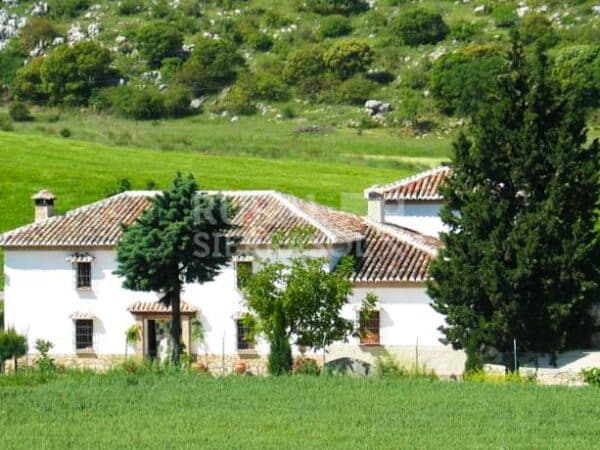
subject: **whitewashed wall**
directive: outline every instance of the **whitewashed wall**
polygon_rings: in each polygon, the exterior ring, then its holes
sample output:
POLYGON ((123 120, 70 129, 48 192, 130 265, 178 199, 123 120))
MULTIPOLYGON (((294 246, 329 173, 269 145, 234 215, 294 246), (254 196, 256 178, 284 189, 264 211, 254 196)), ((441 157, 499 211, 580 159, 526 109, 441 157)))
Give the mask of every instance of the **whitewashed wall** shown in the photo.
POLYGON ((384 221, 399 225, 419 232, 430 236, 437 237, 440 232, 444 230, 444 226, 439 216, 440 210, 444 203, 440 202, 404 202, 386 202, 384 209, 384 221))
MULTIPOLYGON (((125 330, 134 323, 134 316, 126 310, 133 302, 157 300, 156 294, 129 291, 122 288, 120 279, 113 274, 116 267, 114 251, 90 251, 95 258, 92 264, 92 290, 88 292, 75 289, 75 269, 66 259, 73 252, 67 251, 7 251, 5 255, 5 321, 8 326, 14 326, 18 332, 26 335, 32 354, 36 339, 47 339, 55 345, 51 353, 63 355, 75 354, 74 324, 70 315, 77 311, 94 313, 94 345, 97 355, 119 355, 125 352, 125 330)), ((402 356, 404 351, 413 352, 417 339, 425 354, 431 348, 440 360, 454 353, 439 342, 440 334, 437 329, 444 319, 431 308, 424 288, 381 287, 372 289, 358 287, 343 311, 344 317, 355 321, 360 304, 370 290, 378 296, 381 309, 381 344, 402 356)), ((181 299, 199 309, 198 317, 203 324, 205 340, 195 348, 197 354, 232 355, 237 353, 237 334, 235 317, 246 308, 237 287, 234 267, 230 264, 211 284, 186 286, 181 299)), ((349 343, 334 345, 327 356, 328 360, 343 356, 350 356, 371 360, 372 349, 360 348, 357 338, 350 338, 349 343)), ((259 354, 268 355, 268 345, 260 341, 257 348, 259 354)), ((278 259, 287 260, 293 255, 289 252, 279 252, 278 259)), ((257 258, 273 257, 269 251, 258 251, 257 258)), ((308 252, 315 257, 328 255, 325 250, 308 252)), ((435 368, 437 363, 428 365, 435 368)))

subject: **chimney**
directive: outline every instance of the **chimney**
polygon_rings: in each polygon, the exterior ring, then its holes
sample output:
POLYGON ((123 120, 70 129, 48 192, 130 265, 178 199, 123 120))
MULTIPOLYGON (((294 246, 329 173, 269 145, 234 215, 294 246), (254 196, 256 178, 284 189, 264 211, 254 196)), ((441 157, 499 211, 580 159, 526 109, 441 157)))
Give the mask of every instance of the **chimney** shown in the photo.
POLYGON ((375 191, 371 191, 367 193, 368 211, 368 218, 372 221, 378 223, 383 223, 385 217, 384 204, 384 200, 383 195, 375 191))
POLYGON ((43 190, 31 197, 34 201, 35 207, 35 222, 39 222, 48 219, 54 215, 54 203, 56 196, 51 192, 47 190, 43 190))

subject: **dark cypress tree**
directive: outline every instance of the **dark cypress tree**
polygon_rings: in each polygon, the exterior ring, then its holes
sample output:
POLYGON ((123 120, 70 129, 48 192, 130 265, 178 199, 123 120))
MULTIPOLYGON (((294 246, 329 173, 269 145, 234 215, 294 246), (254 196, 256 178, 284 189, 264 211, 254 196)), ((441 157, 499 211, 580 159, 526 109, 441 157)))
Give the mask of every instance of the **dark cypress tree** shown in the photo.
POLYGON ((273 317, 273 333, 268 363, 269 363, 269 372, 273 375, 283 375, 291 372, 293 364, 291 352, 291 347, 288 339, 286 330, 287 326, 283 306, 281 301, 277 301, 275 305, 273 317))
POLYGON ((118 269, 114 273, 124 277, 123 287, 138 291, 155 291, 161 294, 160 302, 172 308, 171 332, 172 346, 172 363, 178 363, 181 350, 181 325, 180 312, 181 292, 185 284, 194 282, 203 283, 212 280, 228 262, 235 243, 226 237, 226 233, 234 227, 230 220, 234 212, 227 201, 221 195, 210 195, 198 193, 198 186, 191 175, 185 179, 178 173, 171 190, 161 193, 152 199, 152 207, 140 216, 132 226, 124 226, 124 233, 117 250, 118 269))
POLYGON ((598 141, 586 146, 585 112, 569 93, 559 91, 558 85, 548 78, 548 64, 544 52, 537 50, 533 63, 527 65, 517 38, 515 37, 497 98, 472 119, 470 138, 461 135, 454 144, 453 173, 443 191, 447 203, 442 212, 442 218, 450 230, 441 236, 445 246, 430 269, 433 280, 429 286, 434 308, 446 316, 446 325, 441 329, 455 348, 465 349, 468 356, 467 369, 479 367, 489 350, 502 352, 508 370, 515 369, 510 353, 515 338, 521 351, 548 353, 552 355, 570 346, 585 345, 593 330, 590 308, 599 291, 600 275, 597 265, 600 247, 595 227, 597 220, 596 205, 599 197, 600 149, 598 141))

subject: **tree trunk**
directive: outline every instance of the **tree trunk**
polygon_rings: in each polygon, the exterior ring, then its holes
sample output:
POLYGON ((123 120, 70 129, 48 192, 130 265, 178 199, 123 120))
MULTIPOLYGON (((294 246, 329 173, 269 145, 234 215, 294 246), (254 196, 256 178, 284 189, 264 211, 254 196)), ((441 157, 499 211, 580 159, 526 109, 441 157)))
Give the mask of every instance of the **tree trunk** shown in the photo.
POLYGON ((173 293, 171 300, 172 316, 171 330, 172 344, 172 351, 171 360, 174 365, 178 365, 180 357, 181 351, 181 332, 180 295, 180 289, 173 293))
POLYGON ((18 369, 18 357, 16 356, 14 356, 14 372, 16 373, 18 369))

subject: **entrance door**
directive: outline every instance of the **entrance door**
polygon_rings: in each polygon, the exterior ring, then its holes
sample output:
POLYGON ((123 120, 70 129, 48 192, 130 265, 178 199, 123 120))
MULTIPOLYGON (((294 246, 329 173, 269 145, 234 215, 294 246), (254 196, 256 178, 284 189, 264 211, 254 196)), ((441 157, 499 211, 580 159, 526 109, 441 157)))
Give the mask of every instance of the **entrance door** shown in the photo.
POLYGON ((149 319, 147 322, 147 354, 146 356, 150 359, 155 359, 157 356, 157 349, 158 345, 157 342, 157 338, 156 327, 157 325, 155 320, 149 319))

